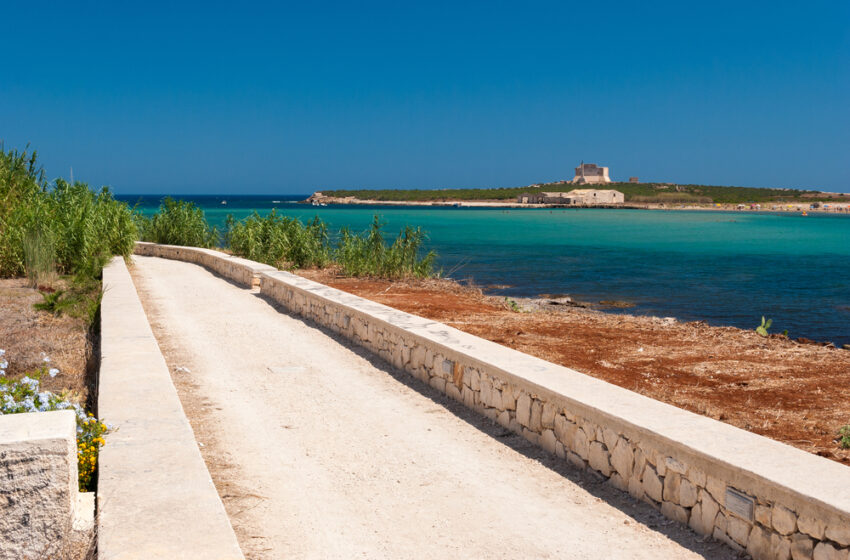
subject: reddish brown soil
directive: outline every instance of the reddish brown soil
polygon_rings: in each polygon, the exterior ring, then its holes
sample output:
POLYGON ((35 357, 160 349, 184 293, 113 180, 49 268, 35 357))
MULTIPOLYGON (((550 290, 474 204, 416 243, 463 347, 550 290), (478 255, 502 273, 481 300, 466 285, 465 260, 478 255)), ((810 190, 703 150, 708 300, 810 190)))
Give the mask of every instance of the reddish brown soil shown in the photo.
POLYGON ((6 350, 5 359, 9 362, 7 377, 16 379, 27 373, 37 372, 43 367, 56 367, 61 371, 54 379, 45 374, 41 379, 41 388, 56 392, 69 390, 76 394, 81 402, 85 402, 88 395, 87 378, 87 368, 92 351, 86 326, 83 320, 64 315, 56 317, 51 313, 35 310, 32 305, 43 300, 38 290, 27 287, 27 279, 0 279, 0 349, 6 350), (49 364, 43 361, 44 355, 50 359, 49 364))
POLYGON ((780 337, 762 338, 754 332, 728 327, 711 327, 701 323, 681 323, 649 317, 608 314, 592 310, 560 306, 554 311, 514 312, 498 299, 444 280, 398 282, 337 277, 332 272, 300 271, 303 276, 420 316, 447 323, 461 330, 596 377, 678 407, 713 418, 849 465, 850 451, 841 449, 835 438, 839 428, 850 423, 850 351, 797 343, 780 337))

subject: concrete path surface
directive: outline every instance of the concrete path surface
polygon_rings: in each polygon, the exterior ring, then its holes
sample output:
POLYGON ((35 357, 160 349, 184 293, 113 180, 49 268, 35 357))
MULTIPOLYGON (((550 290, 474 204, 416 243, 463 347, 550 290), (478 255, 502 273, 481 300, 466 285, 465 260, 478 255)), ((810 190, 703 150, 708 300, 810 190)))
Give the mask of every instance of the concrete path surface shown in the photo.
POLYGON ((364 352, 315 327, 276 309, 256 292, 240 288, 198 266, 181 262, 137 256, 131 272, 214 480, 247 558, 736 558, 734 552, 714 542, 701 543, 696 535, 620 492, 579 472, 364 352))

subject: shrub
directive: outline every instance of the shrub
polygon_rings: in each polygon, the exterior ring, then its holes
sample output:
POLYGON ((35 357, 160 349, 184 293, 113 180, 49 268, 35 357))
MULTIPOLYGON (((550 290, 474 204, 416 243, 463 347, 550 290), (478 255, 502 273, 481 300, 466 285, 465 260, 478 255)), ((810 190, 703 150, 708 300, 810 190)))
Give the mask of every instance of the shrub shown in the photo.
POLYGON ((235 221, 232 216, 228 216, 225 237, 225 242, 236 254, 277 267, 288 268, 325 267, 330 261, 330 250, 327 226, 316 217, 305 225, 298 219, 278 215, 275 210, 263 218, 256 212, 241 221, 235 221))
POLYGON ((137 215, 136 220, 142 241, 174 245, 202 247, 207 248, 218 244, 218 234, 215 229, 210 226, 205 217, 203 210, 191 202, 166 197, 155 214, 148 218, 137 215))
POLYGON ((435 275, 434 267, 435 253, 431 251, 419 258, 420 249, 425 239, 425 235, 420 228, 404 227, 390 247, 385 243, 382 232, 383 225, 378 216, 374 216, 369 230, 362 235, 354 235, 346 227, 341 230, 335 258, 344 273, 353 276, 373 276, 393 279, 414 277, 421 278, 435 275))
POLYGON ((45 374, 55 376, 59 370, 42 368, 39 372, 25 376, 18 380, 13 380, 5 378, 5 368, 9 365, 4 357, 5 351, 0 349, 0 414, 53 411, 58 410, 73 410, 76 416, 77 434, 78 479, 80 491, 93 490, 92 484, 100 447, 104 445, 103 435, 109 430, 106 424, 86 413, 80 404, 73 401, 67 393, 58 395, 51 392, 40 390, 40 378, 45 374))
POLYGON ((18 276, 25 273, 37 276, 50 268, 49 263, 51 252, 56 270, 61 273, 93 278, 99 275, 102 267, 112 255, 130 256, 137 233, 131 209, 125 204, 114 199, 107 188, 95 192, 84 183, 76 182, 72 185, 59 178, 51 186, 44 180, 44 172, 37 164, 35 151, 31 154, 3 150, 0 145, 0 276, 18 276))
POLYGON ((850 449, 850 424, 844 426, 839 429, 838 433, 838 437, 839 445, 844 449, 850 449))

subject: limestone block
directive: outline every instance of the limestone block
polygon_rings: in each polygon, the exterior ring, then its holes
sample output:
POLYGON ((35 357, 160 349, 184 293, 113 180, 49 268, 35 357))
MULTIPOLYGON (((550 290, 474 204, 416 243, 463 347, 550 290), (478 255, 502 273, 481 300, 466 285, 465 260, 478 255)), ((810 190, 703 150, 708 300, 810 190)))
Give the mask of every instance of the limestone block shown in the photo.
POLYGON ((768 528, 772 527, 771 518, 771 512, 772 508, 768 505, 760 504, 756 504, 754 508, 754 515, 755 521, 768 528))
POLYGON ((601 441, 605 444, 608 449, 613 450, 620 436, 613 430, 609 428, 603 428, 601 441))
POLYGON ((725 503, 726 483, 710 475, 707 475, 706 480, 706 489, 721 507, 725 507, 725 503))
POLYGON ((566 447, 571 447, 575 436, 575 432, 578 428, 576 424, 567 420, 565 416, 561 415, 555 416, 555 426, 554 428, 555 434, 559 441, 563 443, 566 447))
POLYGON ((644 498, 644 490, 642 482, 637 474, 634 474, 628 482, 628 491, 630 495, 634 498, 639 500, 644 498))
POLYGON ((425 348, 420 345, 416 345, 411 349, 410 358, 410 366, 413 368, 421 368, 424 366, 425 358, 425 348))
POLYGON ((827 526, 825 533, 826 538, 831 540, 843 546, 850 546, 850 524, 831 524, 827 526))
POLYGON ((755 525, 752 529, 749 535, 746 551, 752 556, 754 560, 768 560, 771 550, 770 533, 762 528, 755 525))
POLYGON ((509 411, 503 411, 498 415, 497 420, 498 423, 505 428, 510 428, 511 423, 512 419, 511 415, 509 411))
POLYGON ((498 409, 494 408, 489 408, 485 407, 483 411, 483 414, 488 418, 493 421, 496 421, 497 417, 499 416, 500 412, 498 409))
POLYGON ((517 399, 510 387, 504 387, 501 392, 501 405, 504 410, 517 410, 517 399))
POLYGON ((683 524, 687 524, 689 519, 689 510, 671 502, 665 501, 662 502, 661 511, 664 516, 683 524))
POLYGON ((667 468, 666 457, 660 454, 656 454, 653 461, 656 467, 656 470, 659 476, 666 476, 667 472, 667 468))
POLYGON ((469 408, 474 408, 475 404, 475 393, 468 386, 464 385, 462 392, 462 399, 465 406, 469 408))
POLYGON ((686 477, 696 486, 701 488, 706 486, 706 473, 702 470, 698 468, 694 467, 689 467, 686 477))
POLYGON ((587 436, 583 429, 579 428, 575 432, 571 447, 572 451, 573 451, 584 460, 587 460, 588 456, 588 448, 589 444, 587 436))
POLYGON ((537 432, 532 431, 527 428, 522 428, 521 434, 522 432, 523 437, 535 445, 538 445, 540 436, 537 432))
POLYGON ((3 497, 0 501, 0 559, 36 558, 57 557, 71 534, 77 495, 76 418, 72 411, 56 411, 0 415, 0 470, 3 474, 2 491, 3 497))
POLYGON ((655 502, 661 502, 663 499, 663 485, 655 470, 651 465, 647 464, 642 477, 642 483, 645 494, 655 502))
POLYGON ((464 384, 468 386, 471 390, 476 391, 480 391, 480 374, 477 369, 469 367, 465 367, 464 370, 464 375, 463 380, 464 384))
POLYGON ((753 527, 751 524, 735 516, 729 516, 727 519, 727 526, 726 531, 730 538, 743 547, 747 548, 749 536, 753 527))
POLYGON ((462 402, 463 398, 460 390, 452 383, 446 383, 445 388, 446 395, 453 399, 457 401, 462 402))
POLYGON ((639 475, 643 473, 644 468, 647 462, 645 453, 643 451, 640 447, 636 446, 634 453, 634 463, 633 467, 633 471, 639 475))
POLYGON ((685 475, 688 469, 686 465, 680 461, 672 457, 666 457, 665 462, 667 470, 674 472, 680 475, 685 475))
MULTIPOLYGON (((702 503, 698 503, 692 508, 689 520, 689 527, 702 536, 710 533, 713 529, 713 525, 707 526, 705 522, 705 518, 702 503)), ((713 518, 711 520, 713 523, 713 518)))
POLYGON ((528 394, 524 393, 516 400, 516 409, 517 421, 522 425, 526 427, 530 425, 531 413, 531 399, 528 394))
POLYGON ((629 480, 632 476, 634 461, 634 453, 630 444, 622 437, 618 437, 613 447, 611 454, 611 463, 614 468, 625 480, 629 480))
POLYGON ((493 394, 493 389, 492 385, 488 379, 482 379, 480 382, 480 387, 479 396, 481 403, 488 407, 496 407, 501 405, 501 397, 499 397, 499 402, 496 404, 493 394))
POLYGON ((531 405, 531 412, 529 424, 529 429, 535 432, 539 433, 542 429, 542 404, 540 400, 534 399, 531 405))
POLYGON ((446 382, 444 378, 438 377, 432 377, 429 383, 433 388, 441 392, 445 392, 446 388, 446 382))
POLYGON ((679 500, 681 481, 681 477, 679 474, 672 472, 667 472, 664 481, 663 497, 664 501, 670 501, 678 504, 679 500))
POLYGON ((818 542, 814 548, 813 553, 813 560, 848 560, 848 552, 845 548, 844 550, 835 548, 831 543, 823 542, 818 542))
POLYGON ((554 431, 550 429, 544 429, 540 439, 540 443, 541 447, 550 453, 556 453, 556 446, 558 442, 556 437, 554 431))
POLYGON ((591 468, 600 472, 607 477, 611 475, 612 469, 609 458, 609 454, 603 443, 596 441, 589 444, 588 462, 591 468))
POLYGON ((678 504, 684 507, 692 507, 697 503, 698 493, 697 488, 686 478, 682 478, 680 483, 678 504))
POLYGON ((575 453, 571 451, 567 450, 565 454, 566 454, 566 459, 572 464, 576 467, 583 470, 586 466, 586 461, 582 457, 575 453))
POLYGON ((550 402, 544 402, 541 417, 541 423, 543 428, 550 429, 554 429, 554 424, 555 416, 557 411, 557 407, 550 402))
POLYGON ((826 525, 822 520, 816 518, 800 515, 797 521, 799 531, 808 535, 817 540, 824 540, 826 525))
POLYGON ((801 533, 797 533, 791 537, 791 546, 790 550, 792 560, 812 560, 813 558, 814 543, 812 539, 801 533))
POLYGON ((628 491, 629 486, 627 481, 618 473, 614 472, 611 476, 608 481, 612 486, 622 491, 628 491))
POLYGON ((790 535, 796 531, 796 514, 787 508, 778 504, 775 504, 772 510, 772 525, 775 530, 782 535, 790 535))

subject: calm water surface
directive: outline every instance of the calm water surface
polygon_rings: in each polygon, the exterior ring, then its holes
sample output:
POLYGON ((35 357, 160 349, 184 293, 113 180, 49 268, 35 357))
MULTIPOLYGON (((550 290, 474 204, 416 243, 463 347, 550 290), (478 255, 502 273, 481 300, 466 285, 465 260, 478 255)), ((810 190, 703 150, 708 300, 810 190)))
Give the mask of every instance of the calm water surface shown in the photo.
MULTIPOLYGON (((582 301, 621 300, 636 305, 624 312, 675 317, 682 320, 704 320, 711 324, 755 328, 763 315, 774 319, 773 333, 787 329, 790 335, 850 345, 850 216, 749 213, 583 209, 478 209, 470 208, 311 206, 288 203, 286 197, 183 197, 202 205, 211 223, 220 227, 229 213, 240 219, 255 210, 264 215, 276 207, 279 213, 309 219, 317 215, 335 229, 344 226, 365 231, 375 213, 387 222, 387 236, 406 225, 420 226, 429 234, 428 247, 436 251, 445 274, 458 279, 472 279, 481 286, 499 286, 488 291, 509 296, 535 296, 541 294, 568 294, 582 301)), ((154 212, 159 203, 159 197, 122 197, 146 213, 154 212)))

